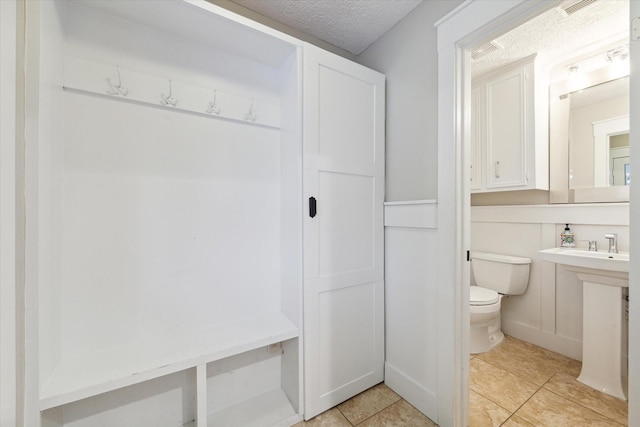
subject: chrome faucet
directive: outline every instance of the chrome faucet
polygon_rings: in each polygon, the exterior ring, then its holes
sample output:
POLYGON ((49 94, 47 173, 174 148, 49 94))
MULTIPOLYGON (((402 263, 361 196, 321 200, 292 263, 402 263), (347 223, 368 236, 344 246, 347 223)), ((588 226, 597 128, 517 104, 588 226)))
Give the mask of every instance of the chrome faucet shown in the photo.
POLYGON ((617 244, 617 235, 616 233, 612 233, 610 234, 605 234, 604 237, 609 240, 609 247, 608 252, 611 253, 618 253, 617 244))

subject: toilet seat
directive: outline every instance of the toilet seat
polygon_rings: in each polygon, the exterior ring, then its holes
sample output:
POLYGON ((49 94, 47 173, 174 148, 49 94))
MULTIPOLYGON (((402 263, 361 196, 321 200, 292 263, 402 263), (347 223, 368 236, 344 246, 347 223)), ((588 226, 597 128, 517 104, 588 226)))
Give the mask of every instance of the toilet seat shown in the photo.
POLYGON ((496 291, 478 286, 470 286, 470 305, 479 306, 489 305, 497 303, 499 300, 499 295, 496 291))

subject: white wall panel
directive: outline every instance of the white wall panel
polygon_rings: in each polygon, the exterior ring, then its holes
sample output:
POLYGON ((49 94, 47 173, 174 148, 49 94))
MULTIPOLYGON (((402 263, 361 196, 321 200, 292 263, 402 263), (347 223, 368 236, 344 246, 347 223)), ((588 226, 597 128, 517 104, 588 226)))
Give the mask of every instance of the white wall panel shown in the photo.
POLYGON ((436 269, 437 265, 436 253, 437 249, 436 230, 399 227, 385 227, 385 313, 386 355, 385 382, 415 406, 429 416, 434 417, 436 405, 437 375, 437 354, 434 350, 437 344, 435 340, 437 329, 436 300, 435 296, 438 284, 436 269))
POLYGON ((607 250, 607 242, 603 237, 605 233, 617 233, 619 237, 619 251, 629 251, 629 227, 619 224, 625 222, 625 214, 628 210, 628 204, 617 205, 583 206, 501 206, 472 208, 471 239, 471 249, 527 257, 532 259, 528 290, 524 295, 505 298, 502 303, 502 328, 505 333, 576 359, 581 359, 582 323, 582 284, 575 274, 551 263, 540 261, 537 251, 560 245, 559 236, 565 226, 563 222, 566 218, 579 219, 596 223, 570 223, 571 230, 575 232, 578 247, 587 248, 589 240, 597 240, 600 251, 607 250))

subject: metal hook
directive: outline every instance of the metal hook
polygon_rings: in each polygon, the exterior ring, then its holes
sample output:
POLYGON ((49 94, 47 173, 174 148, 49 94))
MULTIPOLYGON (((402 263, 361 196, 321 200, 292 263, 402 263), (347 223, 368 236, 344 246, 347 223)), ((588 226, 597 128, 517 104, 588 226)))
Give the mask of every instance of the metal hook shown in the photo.
POLYGON ((169 94, 168 96, 164 96, 164 94, 161 94, 161 104, 165 106, 168 106, 175 107, 177 103, 177 99, 172 96, 172 82, 173 81, 169 80, 169 94))
POLYGON ((208 107, 206 111, 209 115, 210 114, 220 115, 220 108, 216 106, 216 102, 217 94, 215 89, 213 92, 213 101, 209 102, 208 107))
POLYGON ((258 117, 253 114, 254 103, 254 99, 252 99, 250 108, 248 113, 246 114, 244 119, 247 121, 255 122, 257 118, 258 117))
POLYGON ((107 91, 107 93, 112 95, 119 96, 127 96, 128 90, 128 88, 122 85, 122 81, 120 72, 119 65, 117 65, 118 84, 114 84, 110 78, 107 79, 111 87, 111 90, 107 91))

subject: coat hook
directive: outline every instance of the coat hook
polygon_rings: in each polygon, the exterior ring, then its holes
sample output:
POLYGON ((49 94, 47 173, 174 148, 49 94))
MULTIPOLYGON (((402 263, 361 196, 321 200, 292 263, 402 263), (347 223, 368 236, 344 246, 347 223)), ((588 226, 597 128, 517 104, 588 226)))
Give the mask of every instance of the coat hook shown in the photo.
POLYGON ((257 118, 257 116, 253 114, 254 103, 254 99, 252 99, 251 104, 249 111, 245 116, 244 119, 247 121, 255 122, 257 118))
POLYGON ((217 94, 215 89, 213 92, 213 101, 209 102, 208 107, 205 113, 219 115, 221 111, 220 108, 216 106, 216 102, 217 94))
POLYGON ((111 88, 107 93, 112 95, 119 96, 127 96, 128 90, 128 88, 122 84, 121 76, 120 72, 119 65, 117 65, 118 84, 114 84, 110 77, 107 79, 109 84, 111 88))
POLYGON ((177 99, 172 96, 172 82, 173 81, 169 80, 169 94, 168 96, 164 96, 164 94, 161 94, 161 99, 160 103, 165 106, 168 106, 175 107, 177 103, 177 99))

